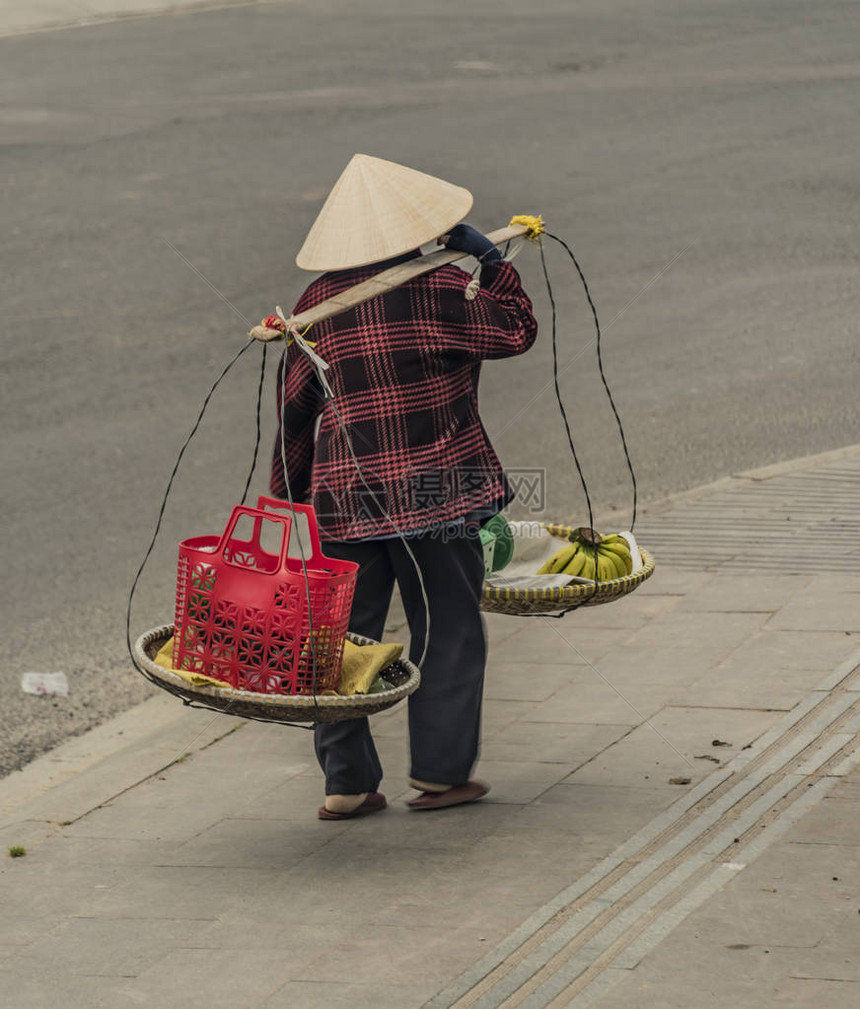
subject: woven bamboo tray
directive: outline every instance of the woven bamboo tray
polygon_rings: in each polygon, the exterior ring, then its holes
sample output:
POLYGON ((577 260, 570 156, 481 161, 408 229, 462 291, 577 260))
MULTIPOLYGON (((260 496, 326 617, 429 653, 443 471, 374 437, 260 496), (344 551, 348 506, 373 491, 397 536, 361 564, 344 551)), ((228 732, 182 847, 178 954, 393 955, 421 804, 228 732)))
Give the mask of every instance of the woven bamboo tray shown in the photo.
MULTIPOLYGON (((603 582, 576 584, 559 588, 537 589, 509 589, 484 585, 481 603, 481 609, 487 612, 526 616, 562 612, 585 606, 608 603, 633 591, 653 574, 656 562, 647 551, 640 549, 644 567, 633 574, 603 582)), ((545 528, 554 536, 567 540, 573 531, 573 527, 544 523, 545 528)))
MULTIPOLYGON (((420 683, 420 671, 414 664, 403 658, 383 669, 384 678, 393 685, 392 689, 368 695, 289 695, 265 694, 233 689, 229 687, 193 686, 181 677, 153 662, 157 652, 173 634, 173 624, 156 628, 143 634, 134 645, 134 659, 153 682, 190 703, 228 714, 259 720, 277 722, 332 722, 372 715, 387 709, 416 690, 420 683)), ((349 633, 348 638, 357 645, 375 644, 371 639, 349 633)))

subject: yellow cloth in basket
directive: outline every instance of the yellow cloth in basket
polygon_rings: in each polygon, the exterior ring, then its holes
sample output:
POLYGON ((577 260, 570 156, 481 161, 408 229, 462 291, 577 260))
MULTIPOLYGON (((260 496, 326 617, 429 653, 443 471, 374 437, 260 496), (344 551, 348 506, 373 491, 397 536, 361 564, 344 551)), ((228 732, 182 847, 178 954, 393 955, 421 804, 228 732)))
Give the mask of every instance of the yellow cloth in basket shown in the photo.
POLYGON ((342 695, 365 694, 369 692, 374 682, 382 670, 401 657, 404 645, 385 643, 359 646, 347 639, 344 646, 342 670, 338 693, 342 695))
MULTIPOLYGON (((390 643, 359 646, 347 639, 344 644, 343 660, 340 681, 337 693, 342 695, 361 694, 369 693, 380 672, 399 658, 403 650, 403 645, 390 643)), ((194 686, 210 686, 225 688, 230 686, 220 680, 195 672, 177 669, 172 665, 173 637, 170 637, 159 650, 154 659, 155 663, 179 676, 194 686)))

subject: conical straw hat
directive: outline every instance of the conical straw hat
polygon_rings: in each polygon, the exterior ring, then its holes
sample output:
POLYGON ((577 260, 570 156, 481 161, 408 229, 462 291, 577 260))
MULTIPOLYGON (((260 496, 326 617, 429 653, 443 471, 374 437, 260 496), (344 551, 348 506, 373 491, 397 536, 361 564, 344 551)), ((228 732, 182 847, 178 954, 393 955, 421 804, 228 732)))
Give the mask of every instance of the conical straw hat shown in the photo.
POLYGON ((356 153, 331 191, 295 260, 300 268, 314 272, 345 269, 377 262, 407 252, 440 236, 463 219, 472 206, 473 197, 467 190, 434 177, 389 161, 356 153))

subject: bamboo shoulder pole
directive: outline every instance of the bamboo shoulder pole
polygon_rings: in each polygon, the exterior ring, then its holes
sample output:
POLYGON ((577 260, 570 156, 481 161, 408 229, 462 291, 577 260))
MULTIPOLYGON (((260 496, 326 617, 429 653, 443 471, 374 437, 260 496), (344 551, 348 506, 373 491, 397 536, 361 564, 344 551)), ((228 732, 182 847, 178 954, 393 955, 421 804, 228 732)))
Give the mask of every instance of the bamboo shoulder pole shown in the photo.
MULTIPOLYGON (((360 283, 304 312, 289 317, 286 321, 289 329, 302 332, 310 326, 361 304, 376 296, 392 290, 417 277, 467 257, 466 253, 445 249, 396 265, 360 283)), ((529 229, 525 224, 515 224, 489 233, 486 237, 497 246, 513 239, 526 235, 529 229)), ((257 325, 251 331, 250 335, 265 342, 283 337, 282 332, 257 325)))

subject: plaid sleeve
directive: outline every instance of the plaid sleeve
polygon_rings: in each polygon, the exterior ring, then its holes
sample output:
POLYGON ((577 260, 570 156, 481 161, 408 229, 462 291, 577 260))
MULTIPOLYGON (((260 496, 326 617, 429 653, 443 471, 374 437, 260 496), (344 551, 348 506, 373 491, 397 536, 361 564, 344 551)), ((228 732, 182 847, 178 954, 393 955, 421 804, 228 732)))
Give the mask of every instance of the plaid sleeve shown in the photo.
POLYGON ((518 273, 510 263, 501 260, 485 264, 482 269, 480 290, 474 300, 468 301, 460 290, 454 296, 458 304, 454 312, 455 325, 447 327, 446 342, 450 347, 478 360, 512 357, 526 352, 534 343, 537 333, 537 325, 530 300, 522 286, 518 273))
POLYGON ((284 470, 286 465, 293 500, 304 501, 310 491, 314 448, 314 430, 316 418, 324 403, 323 391, 306 357, 292 345, 278 367, 276 398, 279 422, 273 453, 270 487, 272 493, 282 499, 288 498, 284 470))

